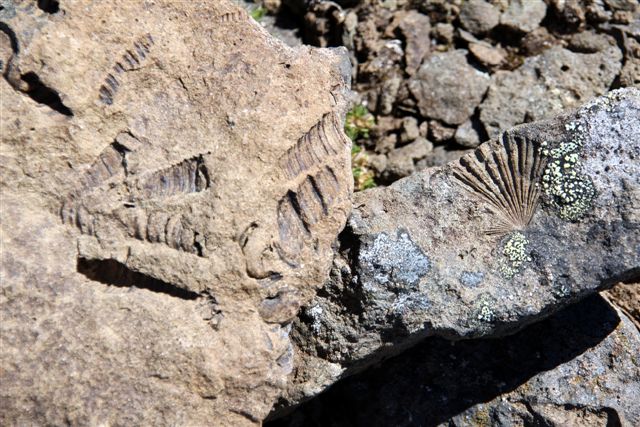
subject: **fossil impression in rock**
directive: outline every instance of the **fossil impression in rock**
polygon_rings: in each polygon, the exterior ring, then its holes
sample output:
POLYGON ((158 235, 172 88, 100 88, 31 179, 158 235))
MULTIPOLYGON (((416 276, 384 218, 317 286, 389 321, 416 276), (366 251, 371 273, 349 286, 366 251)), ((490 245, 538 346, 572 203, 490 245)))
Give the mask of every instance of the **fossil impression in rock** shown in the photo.
POLYGON ((453 176, 472 194, 480 198, 489 205, 496 217, 496 223, 486 230, 486 234, 503 234, 522 229, 529 224, 538 205, 541 193, 539 181, 546 162, 542 154, 538 143, 525 137, 505 133, 497 142, 482 145, 471 154, 463 157, 453 167, 453 176))
POLYGON ((62 2, 4 2, 0 11, 3 117, 2 124, 2 193, 12 202, 3 205, 3 280, 11 295, 3 304, 2 374, 11 376, 11 386, 3 390, 1 424, 91 424, 224 425, 257 424, 265 417, 293 367, 288 323, 326 279, 333 255, 332 246, 351 209, 350 142, 342 131, 350 71, 345 52, 307 48, 291 49, 274 40, 243 11, 229 1, 197 2, 90 2, 69 0, 62 2), (38 321, 54 317, 44 333, 38 321), (75 372, 83 372, 83 381, 67 381, 75 372), (51 340, 25 341, 29 337, 46 335, 51 340), (59 393, 79 397, 60 400, 59 393))

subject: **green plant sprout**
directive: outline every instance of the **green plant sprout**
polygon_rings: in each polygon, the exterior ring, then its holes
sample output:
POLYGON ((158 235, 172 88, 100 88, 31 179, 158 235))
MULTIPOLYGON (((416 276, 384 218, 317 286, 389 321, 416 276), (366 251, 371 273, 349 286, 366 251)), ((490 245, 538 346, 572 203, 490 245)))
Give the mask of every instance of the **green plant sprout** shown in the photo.
POLYGON ((347 113, 345 124, 345 133, 353 142, 351 153, 352 161, 352 172, 354 179, 354 191, 360 191, 371 188, 376 187, 375 176, 374 171, 370 168, 369 157, 362 145, 357 144, 356 141, 370 138, 369 132, 375 124, 375 120, 373 116, 364 105, 357 105, 352 110, 347 113))

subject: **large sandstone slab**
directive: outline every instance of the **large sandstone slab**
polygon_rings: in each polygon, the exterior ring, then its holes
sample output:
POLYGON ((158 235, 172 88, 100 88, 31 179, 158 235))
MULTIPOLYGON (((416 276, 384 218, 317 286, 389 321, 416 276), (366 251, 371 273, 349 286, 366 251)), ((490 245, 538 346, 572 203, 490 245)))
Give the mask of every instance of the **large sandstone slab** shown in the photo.
POLYGON ((314 395, 337 380, 391 354, 395 354, 426 336, 440 336, 455 340, 474 337, 501 336, 514 332, 578 299, 622 281, 637 278, 640 271, 640 93, 634 88, 615 91, 584 106, 576 112, 550 120, 516 127, 455 162, 420 172, 387 187, 357 194, 348 227, 341 237, 341 254, 335 259, 331 280, 303 312, 295 328, 298 370, 289 394, 292 403, 314 395))
POLYGON ((333 252, 332 245, 351 208, 350 140, 341 132, 350 67, 343 52, 306 48, 292 49, 275 40, 231 2, 119 2, 38 2, 4 2, 0 14, 3 46, 1 183, 2 200, 2 270, 0 376, 0 424, 219 425, 259 424, 284 386, 292 365, 288 323, 328 277, 333 252))

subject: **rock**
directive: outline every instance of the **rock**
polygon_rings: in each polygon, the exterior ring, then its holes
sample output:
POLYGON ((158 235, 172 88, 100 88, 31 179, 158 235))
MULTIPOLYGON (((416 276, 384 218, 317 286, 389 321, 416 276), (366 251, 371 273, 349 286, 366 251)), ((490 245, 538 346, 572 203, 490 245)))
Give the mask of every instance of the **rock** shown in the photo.
POLYGON ((516 335, 499 340, 472 340, 454 343, 439 339, 428 339, 397 357, 354 377, 346 379, 284 418, 273 422, 269 427, 295 427, 305 425, 414 425, 437 426, 505 426, 527 425, 572 426, 639 425, 640 409, 636 401, 640 391, 640 366, 637 350, 640 346, 640 333, 629 320, 598 296, 592 296, 545 321, 531 326, 516 335))
POLYGON ((500 23, 510 29, 516 31, 527 33, 535 30, 546 15, 547 5, 543 0, 510 0, 508 9, 501 15, 500 23))
POLYGON ((401 142, 407 143, 416 139, 420 136, 420 133, 418 125, 418 121, 414 117, 408 116, 402 119, 402 124, 400 138, 401 142))
POLYGON ((632 12, 638 10, 638 2, 634 0, 604 0, 607 6, 611 9, 615 11, 628 11, 632 12))
POLYGON ((584 28, 586 21, 586 15, 587 9, 581 0, 553 0, 550 4, 554 7, 555 17, 567 31, 575 31, 584 28))
POLYGON ((468 149, 463 150, 457 149, 453 149, 445 145, 439 145, 434 147, 433 151, 425 158, 416 163, 416 170, 418 171, 433 167, 442 166, 450 162, 460 158, 464 154, 468 153, 468 149))
POLYGON ((430 38, 429 36, 431 29, 430 21, 428 17, 415 11, 410 11, 401 20, 399 26, 400 31, 404 38, 406 43, 405 54, 405 69, 408 75, 413 75, 417 71, 425 56, 429 53, 430 47, 430 38))
POLYGON ((469 120, 457 128, 455 135, 455 140, 459 145, 470 148, 476 148, 480 143, 480 137, 471 120, 469 120))
POLYGON ((389 181, 393 181, 411 175, 415 170, 415 163, 419 160, 425 158, 433 149, 433 144, 429 141, 423 138, 419 138, 412 142, 390 152, 388 157, 388 161, 384 170, 383 178, 389 181))
POLYGON ((575 52, 586 53, 594 53, 604 51, 616 45, 615 38, 589 31, 585 31, 583 32, 577 33, 572 36, 569 41, 569 49, 575 52))
POLYGON ((453 25, 446 23, 437 23, 434 27, 434 38, 441 43, 448 45, 452 44, 453 42, 455 31, 453 25))
POLYGON ((430 135, 431 139, 435 142, 441 143, 453 139, 456 129, 442 124, 441 122, 432 119, 429 123, 428 128, 430 131, 430 135))
POLYGON ((548 49, 558 44, 558 40, 549 33, 547 29, 543 27, 539 27, 539 28, 525 35, 522 39, 520 44, 525 53, 529 56, 539 55, 548 49))
POLYGON ((489 76, 477 70, 467 63, 466 56, 467 50, 460 49, 454 51, 433 54, 424 61, 414 79, 409 81, 409 89, 417 100, 420 112, 424 117, 443 121, 449 124, 455 125, 463 123, 472 115, 475 108, 481 101, 487 89, 489 82, 489 76))
POLYGON ((620 73, 620 84, 623 86, 633 86, 640 87, 640 58, 631 58, 627 60, 620 73))
POLYGON ((321 390, 324 386, 314 385, 313 378, 323 378, 324 385, 358 371, 385 357, 396 354, 424 337, 436 335, 452 339, 509 335, 579 299, 615 284, 637 277, 640 260, 640 214, 636 197, 640 190, 640 120, 640 90, 631 88, 615 91, 581 107, 577 112, 515 128, 444 167, 425 170, 386 187, 355 195, 355 207, 342 238, 342 252, 335 260, 330 282, 302 313, 294 327, 298 358, 298 377, 294 377, 287 400, 294 403, 309 397, 308 390, 321 390))
POLYGON ((474 34, 481 35, 490 31, 500 23, 500 13, 498 9, 486 1, 482 0, 470 0, 463 3, 461 8, 459 17, 462 27, 474 34))
POLYGON ((469 46, 469 50, 478 61, 484 65, 489 67, 493 67, 498 66, 504 62, 506 58, 506 53, 503 49, 497 48, 487 44, 481 43, 471 43, 469 46))
POLYGON ((485 99, 480 107, 480 118, 489 136, 496 137, 500 131, 521 123, 543 119, 563 110, 575 107, 581 103, 606 92, 620 71, 621 51, 615 46, 611 46, 603 51, 591 54, 575 53, 560 47, 555 47, 546 51, 541 55, 526 59, 524 64, 513 72, 497 71, 492 77, 492 81, 485 99))
POLYGON ((350 140, 342 132, 350 67, 343 50, 291 49, 271 37, 241 9, 229 2, 120 2, 38 2, 39 6, 9 6, 1 8, 2 32, 12 36, 13 53, 0 87, 2 101, 1 241, 0 370, 3 379, 1 425, 259 425, 286 384, 294 363, 288 323, 328 277, 333 255, 332 245, 351 208, 350 140), (59 12, 42 11, 55 5, 59 12))

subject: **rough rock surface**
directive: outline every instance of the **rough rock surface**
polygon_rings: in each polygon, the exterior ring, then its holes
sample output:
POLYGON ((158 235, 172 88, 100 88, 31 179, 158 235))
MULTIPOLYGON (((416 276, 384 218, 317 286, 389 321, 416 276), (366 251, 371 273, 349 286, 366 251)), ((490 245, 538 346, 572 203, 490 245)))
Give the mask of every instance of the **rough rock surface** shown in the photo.
POLYGON ((342 132, 350 67, 343 50, 291 49, 273 39, 232 2, 119 2, 3 2, 0 11, 2 37, 2 158, 1 163, 2 229, 0 380, 0 424, 139 425, 231 425, 256 424, 268 413, 293 367, 287 323, 327 278, 333 254, 332 245, 351 208, 350 142, 342 132))
POLYGON ((426 59, 418 71, 415 79, 409 82, 409 89, 417 100, 419 109, 424 117, 441 120, 449 124, 460 124, 466 121, 481 102, 489 84, 490 79, 488 75, 477 70, 467 63, 466 50, 457 50, 449 52, 434 54, 426 59), (458 90, 454 91, 450 89, 454 85, 458 90))
POLYGON ((528 58, 523 65, 513 72, 499 71, 494 74, 485 100, 480 107, 480 118, 490 138, 496 137, 500 132, 520 123, 544 119, 569 108, 573 108, 589 99, 607 92, 613 81, 620 71, 622 54, 612 40, 603 51, 592 53, 576 53, 560 47, 555 47, 538 56, 528 58))
POLYGON ((290 393, 293 402, 320 392, 326 385, 424 337, 434 335, 455 339, 508 334, 544 317, 572 301, 640 274, 640 180, 640 120, 640 90, 628 89, 615 91, 584 106, 575 113, 515 128, 452 164, 414 174, 384 189, 374 189, 356 197, 355 209, 341 238, 342 254, 335 259, 331 280, 302 314, 295 328, 298 370, 290 393))
POLYGON ((507 9, 502 15, 500 20, 501 24, 513 30, 525 33, 531 32, 537 28, 545 16, 547 10, 547 6, 544 0, 509 0, 509 5, 507 9))
POLYGON ((598 296, 593 296, 513 336, 499 340, 473 340, 454 343, 435 338, 426 340, 403 354, 365 372, 342 382, 287 417, 273 422, 268 427, 335 426, 506 426, 529 425, 562 426, 634 426, 640 424, 640 407, 637 402, 640 391, 640 333, 629 320, 598 296))
POLYGON ((462 4, 459 17, 460 21, 462 27, 474 34, 483 34, 493 29, 500 21, 500 12, 494 5, 484 0, 469 0, 462 4))

